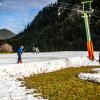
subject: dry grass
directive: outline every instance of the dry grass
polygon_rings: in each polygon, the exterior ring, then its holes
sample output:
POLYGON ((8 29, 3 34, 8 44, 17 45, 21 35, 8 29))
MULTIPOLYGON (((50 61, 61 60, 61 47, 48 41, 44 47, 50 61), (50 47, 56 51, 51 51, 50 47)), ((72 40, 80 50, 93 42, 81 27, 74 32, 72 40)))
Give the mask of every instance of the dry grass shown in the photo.
POLYGON ((32 89, 33 88, 37 89, 38 94, 39 93, 43 93, 42 94, 43 97, 48 99, 51 100, 100 100, 100 84, 95 83, 87 81, 82 80, 77 77, 77 75, 81 72, 90 72, 92 68, 93 67, 83 67, 79 68, 70 68, 64 69, 54 72, 50 73, 46 73, 35 75, 22 79, 23 82, 22 82, 28 89, 32 89))

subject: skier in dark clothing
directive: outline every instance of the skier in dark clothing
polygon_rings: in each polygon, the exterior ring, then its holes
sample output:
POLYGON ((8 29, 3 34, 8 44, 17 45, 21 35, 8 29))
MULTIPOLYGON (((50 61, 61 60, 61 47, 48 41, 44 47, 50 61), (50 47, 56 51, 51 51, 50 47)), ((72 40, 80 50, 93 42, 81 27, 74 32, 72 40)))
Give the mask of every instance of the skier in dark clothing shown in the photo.
POLYGON ((18 62, 16 63, 22 63, 22 57, 21 57, 23 50, 23 46, 20 46, 18 49, 17 53, 18 55, 18 62))

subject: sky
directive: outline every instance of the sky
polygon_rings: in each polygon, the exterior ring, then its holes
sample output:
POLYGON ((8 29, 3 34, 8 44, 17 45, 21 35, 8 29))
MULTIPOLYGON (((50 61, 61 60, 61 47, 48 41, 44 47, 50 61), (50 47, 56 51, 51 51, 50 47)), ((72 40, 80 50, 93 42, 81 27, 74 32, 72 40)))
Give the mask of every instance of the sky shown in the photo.
POLYGON ((57 1, 58 0, 0 0, 1 1, 0 4, 0 29, 7 29, 15 33, 16 34, 20 33, 19 32, 23 31, 26 25, 32 21, 40 10, 44 7, 52 2, 53 3, 57 1))

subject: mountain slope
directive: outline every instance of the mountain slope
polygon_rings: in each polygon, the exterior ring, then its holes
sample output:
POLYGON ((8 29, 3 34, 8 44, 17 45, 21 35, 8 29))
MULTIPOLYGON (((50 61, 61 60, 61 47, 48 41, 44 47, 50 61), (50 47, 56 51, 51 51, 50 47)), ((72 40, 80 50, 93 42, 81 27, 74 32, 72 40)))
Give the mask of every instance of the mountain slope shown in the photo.
POLYGON ((16 35, 14 33, 6 29, 1 29, 0 32, 0 40, 8 39, 14 37, 16 35))
MULTIPOLYGON (((15 37, 15 38, 9 40, 8 42, 10 42, 14 47, 16 49, 18 45, 24 45, 25 49, 30 51, 33 45, 34 46, 38 46, 40 49, 40 51, 49 51, 74 50, 86 50, 86 33, 84 27, 84 22, 81 14, 79 14, 75 11, 71 10, 73 8, 67 9, 59 16, 58 15, 58 8, 60 4, 58 3, 56 4, 51 4, 46 7, 44 7, 42 11, 40 11, 33 21, 32 21, 30 25, 28 24, 26 29, 15 37)), ((100 31, 100 21, 99 19, 92 16, 90 20, 90 26, 92 35, 92 39, 94 43, 94 46, 95 50, 100 50, 99 46, 100 44, 100 35, 99 37, 100 31)), ((58 2, 66 1, 68 3, 72 5, 76 5, 79 6, 80 2, 80 0, 58 0, 58 2)), ((98 12, 100 9, 98 2, 100 5, 100 1, 95 1, 93 6, 98 12)), ((99 17, 100 14, 95 12, 99 17)))

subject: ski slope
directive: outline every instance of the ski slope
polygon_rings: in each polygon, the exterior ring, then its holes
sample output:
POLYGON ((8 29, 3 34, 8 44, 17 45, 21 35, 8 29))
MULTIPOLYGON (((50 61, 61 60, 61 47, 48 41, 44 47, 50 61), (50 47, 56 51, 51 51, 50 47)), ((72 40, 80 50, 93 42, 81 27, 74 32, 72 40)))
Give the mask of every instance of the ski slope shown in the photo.
MULTIPOLYGON (((37 97, 33 96, 29 93, 34 92, 34 90, 28 90, 24 87, 21 87, 21 82, 18 81, 17 78, 20 78, 32 75, 32 74, 36 74, 46 72, 44 73, 55 71, 64 68, 70 67, 74 67, 89 66, 94 65, 98 66, 100 64, 97 62, 98 58, 98 52, 95 52, 96 59, 95 61, 91 61, 88 59, 87 58, 87 52, 82 52, 80 51, 76 52, 65 51, 61 52, 46 52, 38 54, 28 53, 23 53, 22 58, 23 56, 23 63, 21 64, 17 64, 17 54, 0 54, 0 100, 44 100, 41 96, 37 97)), ((95 81, 93 80, 100 82, 100 69, 93 69, 99 72, 98 73, 92 74, 81 73, 77 76, 79 76, 79 78, 87 80, 88 79, 95 81)))

